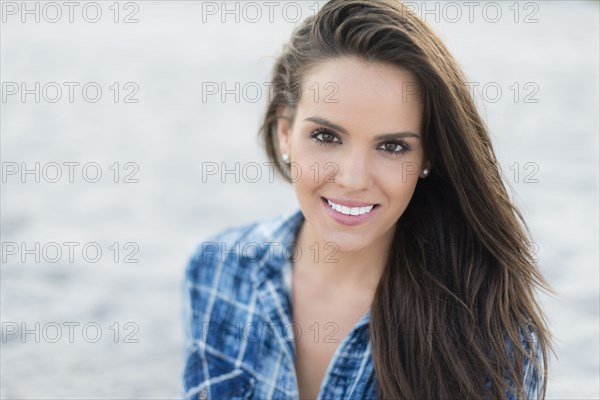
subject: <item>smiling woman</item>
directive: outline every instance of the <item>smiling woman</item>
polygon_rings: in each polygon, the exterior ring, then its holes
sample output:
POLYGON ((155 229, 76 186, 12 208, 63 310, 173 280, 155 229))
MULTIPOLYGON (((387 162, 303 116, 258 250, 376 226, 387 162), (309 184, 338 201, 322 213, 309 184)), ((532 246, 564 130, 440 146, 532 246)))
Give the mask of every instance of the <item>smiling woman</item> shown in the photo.
POLYGON ((292 130, 290 107, 280 106, 277 130, 281 149, 301 171, 317 170, 317 175, 327 177, 326 165, 335 165, 335 174, 328 179, 314 180, 314 174, 301 174, 294 187, 300 206, 306 219, 320 223, 303 225, 299 239, 308 238, 307 243, 320 242, 336 242, 339 254, 351 257, 336 265, 350 278, 350 270, 362 271, 362 274, 371 274, 382 270, 386 260, 382 255, 388 254, 396 223, 412 198, 419 177, 416 173, 423 163, 423 152, 419 134, 422 129, 422 104, 417 96, 405 97, 403 88, 414 82, 412 76, 396 67, 364 61, 356 57, 340 57, 321 64, 306 75, 304 84, 334 82, 338 90, 334 101, 328 102, 303 95, 297 107, 292 130), (374 206, 369 212, 358 215, 360 208, 374 206), (364 269, 365 264, 373 264, 376 259, 375 265, 364 269), (410 166, 413 173, 405 173, 410 166))
POLYGON ((438 37, 399 1, 349 0, 331 2, 297 28, 275 66, 272 81, 276 96, 270 101, 261 131, 269 158, 292 184, 301 209, 291 214, 226 230, 204 242, 191 259, 186 272, 187 361, 183 380, 187 398, 243 398, 516 399, 545 397, 548 353, 553 348, 543 313, 535 298, 535 286, 552 291, 530 257, 528 230, 519 210, 509 200, 488 133, 469 93, 463 73, 438 37), (313 88, 334 88, 334 92, 322 97, 313 88), (243 251, 250 245, 258 251, 250 255, 243 251))

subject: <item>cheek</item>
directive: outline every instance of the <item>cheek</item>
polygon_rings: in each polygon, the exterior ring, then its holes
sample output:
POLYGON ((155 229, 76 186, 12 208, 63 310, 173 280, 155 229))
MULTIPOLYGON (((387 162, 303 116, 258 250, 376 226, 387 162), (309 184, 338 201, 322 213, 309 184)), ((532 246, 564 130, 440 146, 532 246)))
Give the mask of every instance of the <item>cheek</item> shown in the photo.
POLYGON ((331 151, 325 151, 323 147, 307 141, 303 142, 298 142, 294 144, 294 159, 292 159, 294 165, 292 172, 296 173, 297 179, 296 183, 302 186, 309 187, 318 186, 333 179, 333 175, 336 171, 335 167, 337 164, 333 158, 331 151))
POLYGON ((375 176, 380 177, 382 183, 385 183, 385 186, 392 186, 398 188, 397 190, 416 185, 420 172, 420 163, 417 162, 415 158, 403 157, 398 160, 384 159, 374 163, 374 171, 375 176))
POLYGON ((385 162, 379 163, 375 172, 377 185, 386 195, 391 202, 401 204, 408 204, 413 194, 419 179, 419 167, 418 163, 411 161, 397 161, 393 162, 385 162))
POLYGON ((320 184, 318 177, 318 169, 315 167, 320 164, 314 153, 306 146, 297 146, 294 150, 294 157, 292 161, 290 173, 295 191, 299 199, 310 195, 320 184))

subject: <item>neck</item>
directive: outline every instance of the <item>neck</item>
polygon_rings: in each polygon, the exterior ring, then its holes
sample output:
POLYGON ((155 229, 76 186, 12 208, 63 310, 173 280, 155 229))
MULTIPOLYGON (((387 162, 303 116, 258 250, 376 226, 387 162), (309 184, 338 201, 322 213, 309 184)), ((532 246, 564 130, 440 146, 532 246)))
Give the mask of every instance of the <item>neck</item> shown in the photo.
POLYGON ((299 230, 296 242, 301 251, 302 257, 294 264, 302 273, 311 277, 316 284, 329 288, 350 289, 374 293, 381 277, 387 261, 387 256, 390 249, 393 236, 393 231, 383 240, 377 240, 368 247, 353 251, 343 251, 336 249, 333 245, 322 240, 315 234, 309 222, 305 220, 299 230))

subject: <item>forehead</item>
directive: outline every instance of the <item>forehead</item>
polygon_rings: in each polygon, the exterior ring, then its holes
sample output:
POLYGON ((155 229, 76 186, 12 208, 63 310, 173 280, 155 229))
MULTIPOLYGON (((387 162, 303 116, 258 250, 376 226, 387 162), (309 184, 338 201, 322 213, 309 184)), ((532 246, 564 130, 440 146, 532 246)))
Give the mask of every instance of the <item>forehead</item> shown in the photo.
POLYGON ((408 71, 392 65, 366 61, 353 57, 345 57, 325 61, 313 67, 304 77, 302 93, 298 110, 304 117, 317 115, 341 124, 350 130, 354 127, 374 130, 387 131, 393 129, 411 129, 420 132, 422 116, 422 105, 415 77, 408 71))

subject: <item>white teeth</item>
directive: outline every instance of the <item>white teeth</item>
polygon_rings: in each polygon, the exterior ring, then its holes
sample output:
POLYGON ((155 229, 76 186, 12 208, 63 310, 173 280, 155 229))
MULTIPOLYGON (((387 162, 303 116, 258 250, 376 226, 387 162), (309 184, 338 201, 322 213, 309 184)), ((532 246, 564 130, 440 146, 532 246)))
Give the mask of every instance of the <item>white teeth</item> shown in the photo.
POLYGON ((327 200, 328 204, 334 209, 339 212, 346 215, 354 215, 352 216, 360 215, 368 213, 373 209, 374 205, 367 206, 363 207, 348 207, 340 205, 334 203, 329 200, 327 200))

